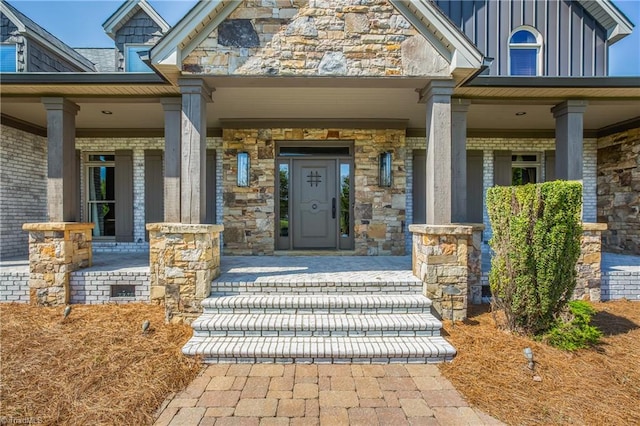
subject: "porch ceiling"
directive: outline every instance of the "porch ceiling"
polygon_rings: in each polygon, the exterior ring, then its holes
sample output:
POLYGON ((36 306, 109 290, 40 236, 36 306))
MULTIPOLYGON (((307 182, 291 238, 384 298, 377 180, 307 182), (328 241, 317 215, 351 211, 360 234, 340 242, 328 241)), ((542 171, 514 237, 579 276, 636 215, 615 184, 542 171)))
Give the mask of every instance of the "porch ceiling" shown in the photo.
MULTIPOLYGON (((360 88, 348 87, 306 87, 298 85, 290 87, 258 86, 261 82, 255 81, 256 87, 236 87, 229 82, 225 85, 218 84, 207 110, 207 128, 220 128, 224 122, 259 121, 276 120, 281 123, 311 122, 315 120, 329 127, 334 120, 336 127, 350 120, 356 123, 393 120, 406 123, 407 128, 424 129, 426 105, 419 104, 415 81, 383 87, 372 87, 365 82, 360 88)), ((140 131, 152 130, 161 136, 164 126, 164 113, 158 97, 102 97, 86 94, 81 97, 70 94, 69 99, 81 106, 75 122, 79 130, 103 129, 108 130, 136 129, 140 131), (102 111, 113 112, 108 115, 102 111)), ((554 130, 555 124, 550 108, 562 101, 562 97, 543 99, 473 98, 468 117, 468 128, 486 131, 497 130, 554 130), (516 112, 527 113, 515 116, 516 112)), ((595 130, 640 116, 638 97, 628 99, 605 99, 591 98, 584 119, 586 130, 595 130)), ((39 97, 12 97, 3 91, 0 113, 46 130, 46 113, 39 97)))

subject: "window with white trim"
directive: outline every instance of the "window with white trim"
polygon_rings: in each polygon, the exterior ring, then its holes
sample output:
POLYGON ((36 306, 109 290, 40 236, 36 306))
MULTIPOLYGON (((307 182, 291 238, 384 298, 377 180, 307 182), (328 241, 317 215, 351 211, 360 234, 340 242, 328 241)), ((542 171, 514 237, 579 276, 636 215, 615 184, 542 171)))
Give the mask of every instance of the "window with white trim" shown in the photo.
POLYGON ((2 43, 0 46, 0 72, 17 72, 17 45, 14 43, 2 43))
POLYGON ((144 52, 149 50, 154 46, 148 45, 125 45, 125 72, 153 72, 151 68, 147 64, 143 62, 139 55, 139 52, 144 52))
POLYGON ((519 27, 512 32, 509 41, 509 74, 513 76, 534 76, 542 74, 542 48, 543 46, 541 34, 533 27, 519 27))
POLYGON ((541 167, 540 155, 537 153, 525 152, 527 153, 512 153, 512 185, 524 185, 530 183, 537 183, 541 181, 540 171, 541 167))

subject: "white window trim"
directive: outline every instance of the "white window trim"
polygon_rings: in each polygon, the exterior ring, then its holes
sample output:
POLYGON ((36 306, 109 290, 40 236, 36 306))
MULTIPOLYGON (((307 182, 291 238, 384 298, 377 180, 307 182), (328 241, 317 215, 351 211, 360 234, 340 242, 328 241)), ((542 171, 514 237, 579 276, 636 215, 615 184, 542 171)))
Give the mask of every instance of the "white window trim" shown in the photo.
MULTIPOLYGON (((127 66, 128 49, 133 47, 134 48, 143 48, 146 50, 150 50, 153 46, 152 44, 136 43, 125 43, 123 46, 123 68, 125 72, 135 72, 133 71, 128 71, 127 66)), ((151 69, 147 72, 153 72, 151 69)))
POLYGON ((543 156, 541 152, 533 151, 516 151, 511 153, 512 156, 529 156, 536 155, 536 161, 511 161, 512 174, 514 168, 536 168, 536 183, 542 183, 543 181, 541 173, 542 169, 542 162, 541 160, 543 156))
POLYGON ((3 45, 7 46, 11 45, 15 46, 15 55, 14 59, 15 63, 15 71, 13 72, 19 72, 18 52, 18 43, 16 42, 3 42, 1 43, 0 44, 3 45))
POLYGON ((507 65, 508 75, 511 75, 511 49, 537 49, 536 62, 536 76, 543 76, 543 49, 544 45, 542 36, 538 30, 534 27, 525 25, 515 28, 510 34, 508 38, 508 50, 507 59, 508 63, 507 65), (522 30, 528 31, 536 37, 536 43, 511 43, 511 40, 514 34, 522 30))

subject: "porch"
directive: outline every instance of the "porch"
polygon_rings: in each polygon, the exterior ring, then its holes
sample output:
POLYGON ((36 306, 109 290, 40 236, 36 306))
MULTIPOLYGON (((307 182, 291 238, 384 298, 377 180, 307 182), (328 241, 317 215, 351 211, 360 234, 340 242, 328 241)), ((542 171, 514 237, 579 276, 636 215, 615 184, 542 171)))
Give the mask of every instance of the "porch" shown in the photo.
MULTIPOLYGON (((273 282, 296 284, 326 282, 331 283, 348 282, 384 281, 388 283, 412 282, 416 280, 411 271, 411 256, 335 256, 314 252, 308 256, 223 256, 221 262, 221 276, 215 281, 238 284, 255 283, 263 286, 266 292, 273 288, 273 282)), ((149 252, 94 252, 92 266, 72 273, 71 303, 119 303, 149 300, 149 252), (131 286, 136 286, 135 296, 111 296, 111 286, 131 286)), ((623 298, 640 301, 640 256, 626 255, 602 252, 602 300, 611 300, 623 298)), ((27 255, 18 257, 0 259, 0 302, 29 302, 29 261, 27 255)), ((483 244, 482 285, 487 286, 490 267, 489 247, 483 244)))

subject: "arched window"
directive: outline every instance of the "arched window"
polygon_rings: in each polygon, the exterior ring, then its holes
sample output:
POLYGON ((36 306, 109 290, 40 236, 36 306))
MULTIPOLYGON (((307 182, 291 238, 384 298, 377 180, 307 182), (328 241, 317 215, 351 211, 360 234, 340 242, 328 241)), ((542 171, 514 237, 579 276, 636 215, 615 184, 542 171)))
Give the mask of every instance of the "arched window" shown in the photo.
POLYGON ((509 74, 515 76, 534 76, 542 74, 542 38, 539 32, 531 27, 521 27, 514 30, 509 40, 509 74))

